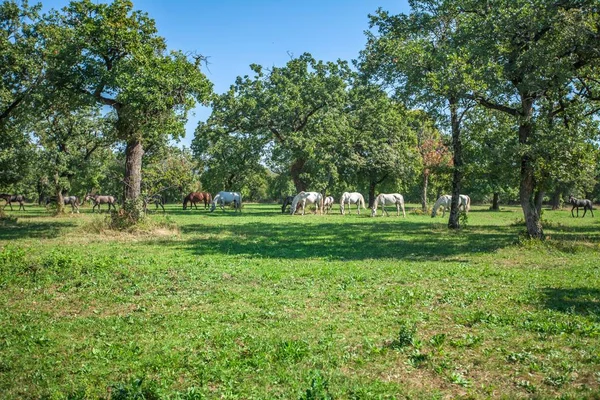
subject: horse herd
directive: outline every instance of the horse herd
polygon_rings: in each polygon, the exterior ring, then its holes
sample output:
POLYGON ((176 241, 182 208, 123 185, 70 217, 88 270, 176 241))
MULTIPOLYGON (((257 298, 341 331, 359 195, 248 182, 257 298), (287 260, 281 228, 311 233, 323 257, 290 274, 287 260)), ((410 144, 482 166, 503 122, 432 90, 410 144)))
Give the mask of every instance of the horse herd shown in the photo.
MULTIPOLYGON (((226 205, 231 205, 235 212, 241 212, 242 204, 242 195, 238 192, 221 191, 213 197, 209 192, 191 192, 183 199, 183 209, 186 210, 188 205, 197 209, 197 203, 204 203, 204 209, 210 208, 211 213, 218 206, 224 211, 226 205)), ((290 214, 294 215, 301 210, 304 216, 307 204, 315 204, 315 212, 321 209, 326 213, 330 212, 335 201, 332 196, 323 197, 320 192, 307 192, 303 191, 294 196, 288 196, 283 200, 282 213, 286 212, 288 205, 290 209, 290 214)), ((404 217, 406 217, 403 195, 396 193, 389 194, 379 194, 375 199, 371 208, 371 216, 376 216, 378 207, 381 206, 382 214, 390 216, 385 206, 395 206, 399 217, 401 209, 404 217)), ((346 205, 350 213, 350 205, 355 204, 358 215, 361 208, 366 209, 363 194, 356 192, 344 192, 339 201, 341 215, 345 215, 346 205)), ((115 196, 86 194, 84 201, 89 201, 93 203, 92 212, 94 212, 97 206, 99 212, 101 204, 107 204, 110 212, 111 206, 116 212, 116 200, 115 196)), ((573 206, 571 210, 572 217, 576 217, 573 212, 576 208, 578 218, 580 206, 584 209, 583 218, 589 210, 593 218, 592 202, 587 199, 577 199, 571 195, 568 202, 573 206)), ((450 207, 452 198, 450 195, 441 195, 435 203, 430 216, 435 217, 440 207, 442 208, 442 218, 450 207)), ((25 199, 24 195, 16 195, 0 193, 0 199, 6 202, 3 208, 9 205, 12 212, 12 202, 19 203, 19 210, 25 210, 24 205, 25 199)), ((156 208, 161 207, 164 213, 164 200, 160 194, 150 196, 142 196, 143 200, 144 211, 147 211, 148 204, 154 203, 156 208)), ((63 196, 64 205, 70 205, 73 212, 79 213, 79 198, 75 196, 63 196)), ((459 207, 468 213, 471 203, 470 197, 466 195, 459 195, 459 207)), ((48 197, 46 201, 46 206, 56 201, 56 197, 48 197)))

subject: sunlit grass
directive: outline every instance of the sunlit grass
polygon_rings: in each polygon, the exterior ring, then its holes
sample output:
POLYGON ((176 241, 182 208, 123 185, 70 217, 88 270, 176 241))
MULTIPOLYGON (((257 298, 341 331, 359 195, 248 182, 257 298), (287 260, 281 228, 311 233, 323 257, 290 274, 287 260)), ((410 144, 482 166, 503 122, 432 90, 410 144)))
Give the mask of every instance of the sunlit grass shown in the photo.
POLYGON ((184 210, 178 205, 168 206, 166 216, 158 212, 151 217, 173 229, 129 235, 93 229, 104 216, 84 213, 51 218, 41 207, 13 213, 19 219, 0 227, 0 325, 0 392, 7 398, 132 396, 134 392, 172 398, 307 398, 308 394, 337 398, 418 397, 547 397, 563 395, 575 398, 599 396, 600 344, 600 224, 596 218, 573 219, 568 211, 543 211, 547 243, 522 240, 522 212, 510 207, 497 214, 476 206, 459 233, 446 230, 446 219, 415 215, 370 218, 368 212, 342 216, 336 207, 331 215, 282 216, 279 206, 247 204, 241 214, 184 210))

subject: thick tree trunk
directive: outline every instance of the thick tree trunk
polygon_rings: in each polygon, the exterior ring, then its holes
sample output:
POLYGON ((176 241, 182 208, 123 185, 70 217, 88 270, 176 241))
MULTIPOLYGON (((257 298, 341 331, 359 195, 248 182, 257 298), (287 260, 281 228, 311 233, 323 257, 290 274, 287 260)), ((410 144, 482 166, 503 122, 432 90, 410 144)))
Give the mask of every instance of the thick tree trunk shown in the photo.
POLYGON ((545 194, 546 193, 542 190, 537 190, 539 191, 536 191, 534 198, 537 213, 541 216, 541 213, 543 198, 545 194))
POLYGON ((422 211, 427 213, 427 197, 428 181, 429 175, 426 171, 423 174, 423 184, 421 198, 422 211))
POLYGON ((126 150, 125 175, 124 200, 134 200, 139 197, 141 190, 141 175, 142 159, 144 152, 142 144, 139 139, 135 139, 127 143, 126 150))
POLYGON ((307 187, 306 183, 300 177, 300 175, 303 171, 304 166, 307 160, 303 159, 298 159, 293 162, 290 169, 290 172, 294 185, 298 193, 302 191, 306 191, 307 187))
POLYGON ((375 198, 375 192, 376 184, 375 180, 370 180, 369 185, 369 205, 368 203, 369 208, 372 208, 374 204, 375 198))
POLYGON ((560 201, 561 191, 557 189, 553 194, 551 200, 552 210, 556 210, 560 209, 560 201))
POLYGON ((60 176, 58 172, 59 171, 55 171, 54 176, 55 198, 56 196, 56 214, 64 214, 65 210, 63 197, 62 192, 62 188, 60 184, 60 176))
POLYGON ((452 196, 450 214, 448 224, 448 228, 452 229, 456 229, 460 228, 460 223, 459 218, 460 212, 459 208, 460 192, 461 187, 463 162, 462 159, 462 146, 460 138, 460 123, 458 115, 458 105, 456 99, 450 99, 451 127, 453 151, 453 171, 452 192, 452 196))
MULTIPOLYGON (((535 189, 534 162, 529 153, 526 153, 521 156, 520 183, 519 194, 521 206, 523 211, 527 229, 527 233, 530 238, 543 239, 544 235, 534 193, 535 189)), ((522 102, 524 116, 519 127, 519 143, 524 146, 528 146, 528 140, 532 134, 531 116, 533 108, 533 99, 529 96, 524 96, 522 102)))
POLYGON ((493 199, 491 211, 499 211, 499 194, 498 192, 494 192, 493 195, 493 199))

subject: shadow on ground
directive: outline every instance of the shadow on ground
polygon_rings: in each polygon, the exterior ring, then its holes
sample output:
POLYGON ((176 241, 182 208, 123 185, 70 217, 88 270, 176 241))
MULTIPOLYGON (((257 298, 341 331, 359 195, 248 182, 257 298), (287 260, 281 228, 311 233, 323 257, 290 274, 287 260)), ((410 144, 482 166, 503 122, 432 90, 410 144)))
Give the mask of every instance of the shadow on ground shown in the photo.
POLYGON ((545 308, 567 313, 574 313, 580 315, 596 317, 594 318, 600 321, 600 289, 592 288, 545 288, 542 290, 543 298, 543 305, 545 308))
POLYGON ((47 222, 20 222, 24 219, 19 218, 19 223, 11 223, 11 222, 0 225, 0 241, 7 241, 30 238, 54 238, 60 236, 62 229, 74 227, 76 224, 69 222, 62 222, 59 224, 47 222))
MULTIPOLYGON (((197 255, 218 254, 242 255, 251 257, 296 259, 311 258, 325 258, 335 260, 353 260, 387 258, 418 260, 442 259, 469 253, 491 252, 495 250, 515 243, 516 236, 514 227, 485 227, 477 226, 476 230, 463 230, 459 232, 451 232, 444 228, 437 230, 434 225, 427 223, 400 221, 380 221, 376 223, 349 223, 289 224, 256 222, 248 224, 221 226, 211 226, 192 224, 181 227, 181 232, 193 237, 184 243, 183 249, 197 255), (199 234, 202 239, 193 236, 199 234)), ((163 244, 166 245, 181 246, 181 242, 163 244)))

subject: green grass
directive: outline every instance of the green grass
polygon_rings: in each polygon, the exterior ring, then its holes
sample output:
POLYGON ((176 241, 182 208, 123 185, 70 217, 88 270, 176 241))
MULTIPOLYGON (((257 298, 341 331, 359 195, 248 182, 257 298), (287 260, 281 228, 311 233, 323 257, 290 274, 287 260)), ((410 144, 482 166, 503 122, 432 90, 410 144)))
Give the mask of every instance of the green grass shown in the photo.
POLYGON ((178 205, 169 206, 166 213, 151 216, 166 227, 140 235, 99 230, 103 218, 84 209, 82 214, 53 218, 41 208, 28 207, 27 212, 6 212, 19 220, 0 223, 0 396, 12 399, 32 398, 315 399, 547 397, 600 398, 600 222, 599 218, 573 219, 568 211, 543 211, 545 230, 550 239, 543 243, 522 239, 522 214, 517 207, 494 213, 475 206, 466 226, 457 233, 446 230, 446 219, 408 213, 407 218, 347 215, 303 216, 282 215, 277 205, 246 204, 242 214, 183 210, 178 205))

